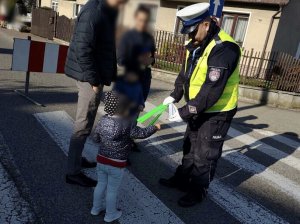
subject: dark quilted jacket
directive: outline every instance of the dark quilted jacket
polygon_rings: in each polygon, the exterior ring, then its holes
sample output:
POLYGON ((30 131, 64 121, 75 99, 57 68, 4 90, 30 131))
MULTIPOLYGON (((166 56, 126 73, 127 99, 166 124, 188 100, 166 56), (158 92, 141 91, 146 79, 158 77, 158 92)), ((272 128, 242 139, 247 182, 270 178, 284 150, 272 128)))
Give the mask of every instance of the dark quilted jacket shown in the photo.
POLYGON ((132 139, 143 139, 149 137, 154 134, 157 130, 155 126, 150 126, 145 128, 141 128, 132 124, 136 123, 126 119, 113 117, 109 117, 108 115, 104 115, 99 121, 94 132, 93 139, 96 143, 97 141, 100 145, 98 154, 108 158, 122 160, 127 160, 130 149, 132 145, 132 139))
POLYGON ((104 0, 89 0, 78 15, 73 36, 70 45, 65 66, 65 71, 66 75, 79 81, 88 82, 95 87, 100 84, 109 85, 115 80, 117 71, 116 64, 115 39, 115 31, 117 15, 117 11, 107 6, 104 0))

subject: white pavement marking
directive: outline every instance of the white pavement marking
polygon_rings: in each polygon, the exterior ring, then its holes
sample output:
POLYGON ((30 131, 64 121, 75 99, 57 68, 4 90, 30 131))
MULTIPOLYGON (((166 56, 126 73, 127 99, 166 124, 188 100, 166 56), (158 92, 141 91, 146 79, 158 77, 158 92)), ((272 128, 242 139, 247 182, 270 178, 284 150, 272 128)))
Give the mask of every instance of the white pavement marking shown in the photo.
MULTIPOLYGON (((275 184, 281 191, 293 197, 299 202, 300 196, 300 189, 298 185, 294 182, 284 177, 272 170, 262 165, 257 163, 251 159, 242 154, 238 152, 225 152, 222 156, 226 159, 240 168, 242 168, 254 174, 258 177, 264 180, 268 180, 275 184)), ((232 190, 231 194, 235 194, 234 190, 227 187, 227 191, 225 193, 226 186, 222 186, 218 185, 222 182, 218 181, 220 180, 212 182, 210 189, 214 192, 224 192, 221 194, 210 194, 214 201, 219 204, 224 208, 230 208, 233 206, 234 209, 230 210, 226 210, 235 217, 241 220, 241 219, 245 218, 247 222, 257 223, 258 220, 252 220, 251 222, 251 217, 257 217, 257 215, 261 215, 261 217, 264 217, 265 210, 260 209, 256 210, 256 205, 254 206, 249 203, 249 201, 252 203, 249 199, 244 200, 243 196, 239 195, 239 201, 235 201, 236 197, 228 196, 232 190), (222 194, 227 194, 226 201, 221 200, 223 199, 222 194), (240 205, 238 210, 237 211, 236 204, 240 205), (256 211, 259 214, 255 214, 256 211), (232 199, 232 201, 228 200, 232 199)), ((172 128, 181 133, 185 132, 186 125, 183 123, 175 123, 171 124, 167 121, 166 123, 173 127, 172 128)), ((180 161, 181 156, 182 157, 181 153, 172 155, 172 159, 176 162, 180 161)), ((161 116, 161 120, 166 121, 168 116, 166 112, 161 116)), ((149 110, 153 109, 155 106, 150 103, 146 103, 149 110)), ((230 148, 228 146, 224 146, 224 152, 230 148)), ((275 216, 275 220, 277 218, 283 222, 285 221, 275 216)), ((272 218, 274 216, 271 212, 272 218)))
POLYGON ((226 151, 231 149, 226 145, 224 145, 222 158, 230 162, 238 167, 248 171, 249 172, 255 175, 256 178, 259 178, 264 181, 268 181, 272 183, 272 187, 276 188, 282 192, 290 196, 300 203, 300 185, 295 182, 281 175, 269 168, 263 165, 256 162, 250 158, 241 153, 235 152, 226 152, 226 151))
MULTIPOLYGON (((224 209, 224 210, 237 219, 242 223, 250 223, 248 224, 257 223, 271 224, 276 223, 287 223, 287 222, 252 199, 241 194, 234 190, 234 188, 222 182, 221 180, 215 179, 211 184, 209 190, 209 197, 217 204, 224 209)), ((158 149, 163 151, 166 146, 160 145, 156 145, 157 150, 149 150, 148 152, 153 154, 154 156, 158 156, 158 159, 162 160, 165 164, 174 169, 179 165, 182 158, 182 152, 176 153, 169 147, 168 151, 173 151, 173 155, 161 153, 166 157, 162 157, 157 153, 158 149)), ((151 139, 145 140, 151 142, 151 139)), ((155 134, 156 137, 159 138, 159 136, 155 134)))
MULTIPOLYGON (((211 183, 209 192, 209 196, 214 202, 218 204, 226 211, 231 215, 243 223, 287 223, 286 221, 279 217, 269 210, 258 203, 254 200, 243 195, 235 191, 234 188, 227 185, 221 181, 216 179, 211 183)), ((165 154, 165 162, 171 167, 175 168, 180 162, 182 157, 182 153, 176 153, 169 146, 168 152, 173 151, 173 155, 165 154)), ((161 118, 162 121, 170 126, 177 131, 181 133, 185 131, 185 123, 170 124, 167 120, 168 116, 167 113, 164 113, 161 118)), ((148 102, 146 104, 146 109, 149 110, 153 109, 156 106, 148 102)), ((165 146, 161 145, 154 145, 160 150, 164 150, 165 146)), ((155 139, 158 141, 163 143, 164 139, 155 139)), ((156 151, 154 150, 149 150, 150 154, 156 151)), ((146 141, 151 142, 151 138, 146 141)), ((155 137, 160 138, 156 134, 155 137)))
MULTIPOLYGON (((247 134, 245 134, 235 129, 231 128, 230 127, 228 134, 230 136, 236 140, 237 140, 246 145, 249 146, 250 149, 257 150, 269 156, 274 158, 279 161, 299 171, 300 171, 300 159, 286 153, 266 144, 259 140, 254 138, 251 136, 247 134)), ((186 128, 186 123, 183 122, 179 123, 172 123, 167 120, 168 119, 168 115, 165 111, 161 116, 161 120, 165 123, 169 125, 178 132, 183 133, 185 132, 186 128)), ((146 103, 146 107, 150 108, 148 110, 152 109, 156 106, 150 103, 146 103)))
POLYGON ((262 142, 262 141, 258 140, 251 136, 243 133, 235 129, 231 128, 230 127, 228 134, 231 137, 235 139, 233 140, 237 140, 249 147, 250 149, 257 150, 291 167, 300 171, 300 159, 288 154, 273 147, 262 142))
MULTIPOLYGON (((0 223, 8 223, 17 224, 30 223, 34 223, 34 214, 28 202, 23 199, 20 194, 14 182, 1 163, 0 164, 0 223)), ((0 133, 0 150, 2 146, 3 148, 2 141, 3 139, 0 133)), ((10 168, 13 169, 13 167, 10 168)))
POLYGON ((255 129, 253 131, 261 135, 263 135, 267 137, 270 137, 275 140, 289 146, 294 149, 298 151, 300 151, 300 141, 296 141, 294 140, 281 135, 282 134, 277 134, 273 132, 267 130, 255 129))
MULTIPOLYGON (((168 208, 148 189, 136 178, 127 169, 120 190, 120 196, 121 208, 124 208, 124 213, 119 222, 122 224, 134 223, 139 224, 153 223, 160 224, 170 223, 175 224, 182 224, 183 222, 168 208)), ((60 147, 67 156, 68 152, 69 142, 72 133, 73 125, 73 120, 65 111, 57 111, 55 112, 39 113, 34 115, 47 131, 53 139, 60 147)), ((98 149, 97 145, 88 140, 83 154, 90 159, 95 160, 98 149)), ((95 176, 95 169, 90 169, 93 170, 95 176)))

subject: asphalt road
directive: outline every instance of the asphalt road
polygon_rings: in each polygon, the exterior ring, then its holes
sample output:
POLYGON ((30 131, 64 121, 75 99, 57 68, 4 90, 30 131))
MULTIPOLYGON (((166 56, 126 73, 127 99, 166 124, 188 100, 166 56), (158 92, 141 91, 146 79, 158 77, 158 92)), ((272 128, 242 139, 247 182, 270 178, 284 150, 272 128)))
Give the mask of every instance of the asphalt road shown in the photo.
MULTIPOLYGON (((193 208, 185 209, 178 207, 176 201, 183 194, 177 191, 163 188, 157 183, 159 178, 171 176, 181 157, 181 148, 184 124, 169 124, 165 118, 166 114, 161 119, 164 129, 148 140, 140 141, 139 146, 143 152, 131 154, 132 166, 129 167, 121 190, 120 206, 124 211, 124 215, 120 222, 128 224, 169 223, 185 223, 189 224, 216 223, 300 223, 300 139, 300 120, 299 112, 283 110, 259 105, 251 105, 240 102, 239 111, 234 121, 224 148, 224 153, 218 167, 216 178, 212 184, 207 199, 193 208)), ((103 223, 103 217, 92 217, 89 213, 91 207, 93 190, 65 184, 64 177, 66 166, 66 153, 69 135, 75 115, 77 95, 74 81, 61 74, 32 74, 30 84, 30 96, 37 101, 46 105, 46 107, 38 107, 17 94, 12 90, 24 88, 25 73, 0 70, 0 199, 0 223, 79 223, 103 223)), ((12 37, 25 35, 0 29, 0 69, 10 69, 11 59, 12 37)), ((159 105, 172 89, 172 85, 158 80, 153 80, 152 89, 146 109, 159 105)), ((90 142, 86 147, 85 154, 93 159, 97 146, 90 142)), ((89 175, 95 176, 95 171, 89 170, 89 175)), ((100 107, 99 117, 102 111, 100 107)))

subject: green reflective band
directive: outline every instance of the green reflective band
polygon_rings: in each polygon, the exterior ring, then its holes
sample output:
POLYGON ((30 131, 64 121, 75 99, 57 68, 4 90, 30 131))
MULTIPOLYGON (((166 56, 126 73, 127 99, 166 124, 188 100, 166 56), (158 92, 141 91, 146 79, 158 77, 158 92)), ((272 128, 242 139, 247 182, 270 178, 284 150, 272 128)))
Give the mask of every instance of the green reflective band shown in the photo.
POLYGON ((168 105, 164 105, 162 104, 157 107, 153 109, 147 113, 137 119, 138 124, 139 123, 143 123, 145 122, 155 115, 155 118, 151 121, 149 125, 151 126, 151 125, 155 124, 155 123, 166 109, 168 108, 168 105))

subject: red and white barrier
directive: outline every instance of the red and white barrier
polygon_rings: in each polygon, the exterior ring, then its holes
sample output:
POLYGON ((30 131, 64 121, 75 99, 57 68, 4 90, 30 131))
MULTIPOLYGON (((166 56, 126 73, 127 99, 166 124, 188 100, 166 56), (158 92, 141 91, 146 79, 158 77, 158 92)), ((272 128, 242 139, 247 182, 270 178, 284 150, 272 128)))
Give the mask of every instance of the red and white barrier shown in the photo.
POLYGON ((68 46, 55 44, 53 43, 48 43, 15 38, 14 41, 13 51, 12 70, 15 71, 35 72, 52 73, 64 73, 64 67, 68 49, 68 46))
POLYGON ((25 89, 24 93, 18 90, 15 90, 16 93, 24 97, 35 104, 40 106, 44 106, 33 99, 29 97, 29 90, 30 72, 56 73, 64 73, 64 69, 68 48, 68 46, 51 43, 32 41, 30 35, 27 39, 23 39, 15 38, 14 40, 12 62, 11 71, 22 71, 26 72, 25 89))

